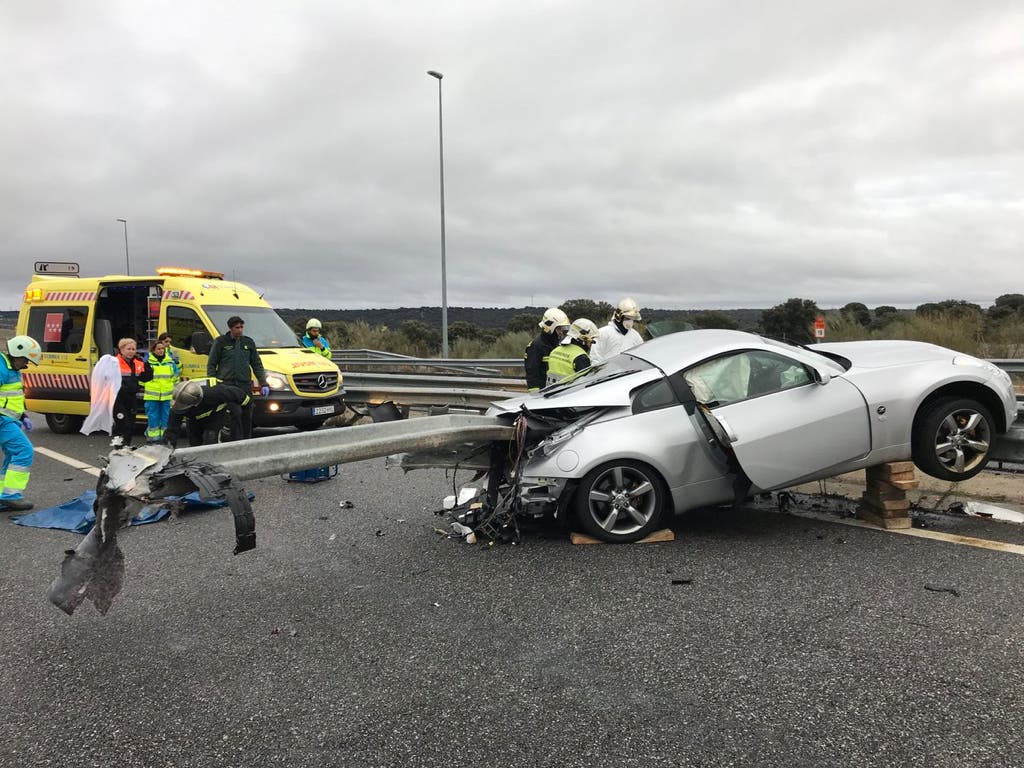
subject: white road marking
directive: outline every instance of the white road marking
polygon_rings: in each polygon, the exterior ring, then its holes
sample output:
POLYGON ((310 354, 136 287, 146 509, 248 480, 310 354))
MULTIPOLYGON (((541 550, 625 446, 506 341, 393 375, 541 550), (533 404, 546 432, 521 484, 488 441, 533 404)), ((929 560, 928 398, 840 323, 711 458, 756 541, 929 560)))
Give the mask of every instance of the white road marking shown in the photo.
POLYGON ((76 459, 44 447, 34 446, 34 451, 63 463, 94 476, 97 477, 102 473, 100 469, 76 459))
POLYGON ((886 529, 861 520, 850 518, 840 518, 819 513, 789 510, 784 514, 821 521, 868 529, 885 533, 890 533, 941 541, 949 543, 1024 555, 1024 545, 1014 544, 934 531, 913 528, 905 529, 886 529))

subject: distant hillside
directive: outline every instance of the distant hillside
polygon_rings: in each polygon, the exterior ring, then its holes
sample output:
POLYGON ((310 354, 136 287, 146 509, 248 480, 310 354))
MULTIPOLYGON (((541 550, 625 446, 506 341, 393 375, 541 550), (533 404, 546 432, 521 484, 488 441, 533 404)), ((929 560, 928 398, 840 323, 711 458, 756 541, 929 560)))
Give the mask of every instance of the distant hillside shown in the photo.
MULTIPOLYGON (((276 310, 288 324, 314 316, 323 322, 342 321, 346 322, 363 321, 372 326, 385 326, 396 329, 405 320, 416 320, 437 329, 441 326, 441 307, 346 310, 315 310, 284 308, 276 310)), ((480 328, 504 330, 515 316, 526 314, 540 318, 547 307, 490 308, 448 307, 448 323, 463 321, 468 322, 480 328)), ((718 310, 731 318, 743 329, 754 329, 761 318, 762 309, 718 310)), ((644 322, 652 322, 674 318, 684 319, 705 310, 657 310, 644 308, 644 322)), ((590 318, 600 325, 609 318, 590 318)))

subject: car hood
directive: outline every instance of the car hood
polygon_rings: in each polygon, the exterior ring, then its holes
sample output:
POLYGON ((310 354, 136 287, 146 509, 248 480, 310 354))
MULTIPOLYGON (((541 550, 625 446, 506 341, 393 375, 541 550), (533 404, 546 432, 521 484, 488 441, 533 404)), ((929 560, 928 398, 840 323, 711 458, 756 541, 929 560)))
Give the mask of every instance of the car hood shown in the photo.
POLYGON ((556 384, 550 393, 546 390, 493 403, 488 413, 492 415, 515 412, 524 407, 532 411, 568 408, 582 408, 629 406, 631 393, 636 387, 662 377, 662 372, 655 367, 647 370, 635 371, 623 376, 558 390, 556 384))
POLYGON ((893 340, 880 340, 817 344, 810 348, 814 351, 821 351, 833 353, 847 358, 856 368, 878 368, 937 360, 951 360, 959 353, 943 347, 921 342, 893 340))

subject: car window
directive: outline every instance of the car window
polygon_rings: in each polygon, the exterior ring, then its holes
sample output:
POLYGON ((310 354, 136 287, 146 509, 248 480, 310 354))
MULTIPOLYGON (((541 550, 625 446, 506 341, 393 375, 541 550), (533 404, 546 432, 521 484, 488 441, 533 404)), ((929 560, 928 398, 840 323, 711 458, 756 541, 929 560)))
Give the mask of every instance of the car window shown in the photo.
POLYGON ((701 363, 687 370, 683 375, 698 402, 709 405, 722 405, 809 384, 814 380, 810 370, 800 362, 775 353, 758 350, 748 350, 715 358, 701 363))
POLYGON ((632 410, 634 414, 646 412, 677 405, 679 402, 670 384, 668 379, 663 378, 640 387, 633 397, 632 410))

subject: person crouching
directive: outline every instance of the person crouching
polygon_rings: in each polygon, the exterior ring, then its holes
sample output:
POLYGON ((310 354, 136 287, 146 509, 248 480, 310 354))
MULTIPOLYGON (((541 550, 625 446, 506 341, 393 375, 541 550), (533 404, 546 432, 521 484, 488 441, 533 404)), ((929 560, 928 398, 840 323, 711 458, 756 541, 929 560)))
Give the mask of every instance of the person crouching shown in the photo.
POLYGON ((180 381, 173 389, 168 423, 162 441, 174 447, 182 433, 183 426, 187 433, 190 447, 213 443, 240 439, 242 409, 249 404, 251 397, 237 387, 225 384, 202 386, 198 381, 180 381))

